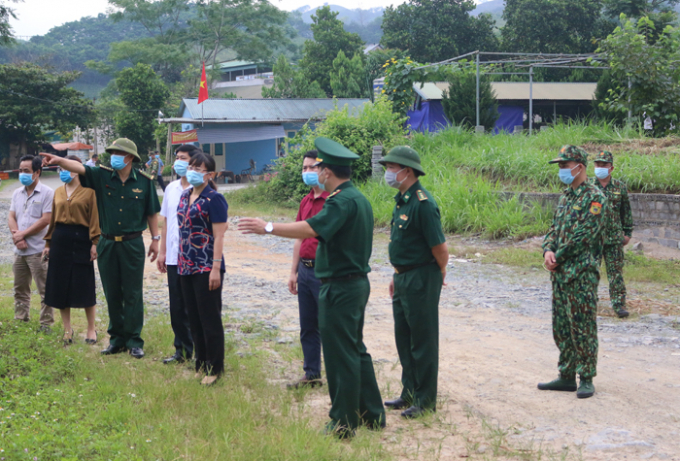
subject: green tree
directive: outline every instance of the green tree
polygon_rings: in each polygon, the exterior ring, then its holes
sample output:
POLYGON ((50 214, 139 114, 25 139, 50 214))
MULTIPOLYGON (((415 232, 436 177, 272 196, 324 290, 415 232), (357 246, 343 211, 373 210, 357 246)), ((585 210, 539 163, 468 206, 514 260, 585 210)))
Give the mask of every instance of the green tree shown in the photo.
POLYGON ((0 0, 0 45, 8 45, 13 43, 13 36, 11 27, 9 23, 10 18, 16 19, 13 9, 6 5, 7 2, 12 2, 16 3, 20 0, 0 0))
POLYGON ((276 63, 273 67, 274 83, 271 89, 263 86, 261 95, 265 98, 322 98, 327 97, 325 93, 317 82, 310 82, 302 71, 293 67, 288 61, 284 55, 280 55, 276 63))
MULTIPOLYGON (((476 124, 476 74, 474 68, 469 66, 460 69, 460 71, 452 73, 448 80, 449 88, 443 92, 442 105, 446 116, 452 124, 473 128, 476 124)), ((490 83, 487 78, 482 78, 480 82, 480 125, 484 126, 486 130, 492 129, 499 116, 497 100, 490 83)))
POLYGON ((329 6, 325 6, 316 10, 316 15, 312 15, 313 24, 311 26, 314 40, 305 41, 303 55, 300 65, 309 80, 318 82, 326 95, 331 96, 332 92, 330 81, 330 75, 333 68, 333 62, 341 50, 348 57, 357 54, 363 55, 362 50, 363 42, 357 34, 345 32, 342 21, 337 19, 338 13, 332 12, 329 6))
POLYGON ((657 33, 654 39, 658 38, 658 34, 667 26, 677 22, 678 16, 676 8, 680 2, 680 0, 603 0, 604 6, 604 13, 606 17, 611 18, 612 22, 617 23, 621 14, 623 14, 628 18, 635 18, 646 17, 654 23, 657 33))
POLYGON ((116 129, 119 135, 134 140, 141 156, 155 146, 154 135, 155 120, 159 111, 163 108, 170 94, 168 89, 158 76, 149 65, 137 64, 136 66, 122 70, 116 79, 116 84, 121 102, 125 105, 127 110, 119 112, 116 116, 116 129))
POLYGON ((680 68, 676 65, 680 60, 680 29, 667 26, 659 35, 655 28, 654 22, 645 16, 636 21, 629 19, 622 15, 621 20, 622 26, 617 28, 607 39, 601 42, 598 52, 603 54, 610 67, 610 73, 613 81, 609 95, 602 104, 604 108, 622 114, 630 110, 637 119, 641 119, 645 114, 653 120, 653 131, 655 135, 664 135, 670 132, 672 126, 679 126, 680 102, 680 68))
POLYGON ((0 137, 5 141, 34 143, 43 139, 42 132, 47 129, 63 132, 69 132, 77 126, 88 128, 93 120, 93 103, 83 98, 83 94, 68 86, 79 77, 79 72, 67 72, 55 73, 31 63, 0 65, 0 137))
POLYGON ((503 48, 507 51, 516 52, 545 53, 581 53, 592 52, 596 47, 593 38, 607 36, 601 34, 601 22, 602 0, 506 0, 506 5, 503 15, 506 23, 501 32, 503 48))
POLYGON ((360 55, 356 53, 351 60, 347 58, 341 49, 333 63, 333 68, 330 74, 330 82, 334 97, 341 98, 356 98, 367 97, 369 92, 367 85, 364 66, 360 55))
POLYGON ((383 34, 381 42, 385 47, 407 50, 414 60, 422 62, 439 62, 474 50, 495 51, 498 47, 498 42, 494 34, 495 21, 487 14, 481 14, 477 17, 470 16, 470 12, 475 9, 475 2, 471 0, 410 0, 396 7, 390 6, 385 11, 382 24, 383 34))

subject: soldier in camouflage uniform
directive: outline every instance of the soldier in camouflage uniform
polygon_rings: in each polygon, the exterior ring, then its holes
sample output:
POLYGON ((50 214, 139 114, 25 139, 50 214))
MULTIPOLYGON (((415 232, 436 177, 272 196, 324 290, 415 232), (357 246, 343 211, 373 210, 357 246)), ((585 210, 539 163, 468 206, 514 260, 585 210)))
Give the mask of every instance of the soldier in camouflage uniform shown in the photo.
POLYGON ((602 253, 599 260, 600 265, 604 256, 609 285, 611 305, 619 318, 629 317, 629 313, 626 309, 626 289, 623 277, 624 254, 623 247, 631 240, 633 228, 633 220, 627 188, 625 184, 611 176, 613 169, 613 157, 610 152, 602 151, 595 159, 595 172, 596 178, 591 178, 591 183, 603 191, 607 198, 608 206, 605 211, 604 242, 602 253))
POLYGON ((551 273, 553 296, 552 302, 553 336, 560 353, 558 362, 559 378, 551 382, 537 384, 540 390, 577 391, 576 374, 580 376, 577 398, 590 398, 595 392, 592 380, 596 375, 598 345, 597 332, 597 289, 599 281, 598 255, 602 248, 603 210, 607 207, 606 197, 600 190, 589 183, 586 175, 587 153, 576 146, 564 146, 560 151, 559 156, 548 163, 558 163, 560 168, 559 177, 568 187, 560 199, 551 227, 543 243, 545 266, 551 273))

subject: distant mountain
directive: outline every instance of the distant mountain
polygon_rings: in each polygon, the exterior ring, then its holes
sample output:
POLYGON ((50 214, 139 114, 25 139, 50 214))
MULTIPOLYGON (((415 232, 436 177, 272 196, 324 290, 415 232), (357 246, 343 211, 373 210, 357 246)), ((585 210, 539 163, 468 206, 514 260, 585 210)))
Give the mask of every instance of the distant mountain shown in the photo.
POLYGON ((472 15, 476 16, 482 13, 486 13, 490 14, 495 17, 499 17, 502 15, 505 5, 505 0, 486 0, 488 1, 481 2, 477 5, 476 9, 472 11, 472 15))
MULTIPOLYGON (((348 9, 342 6, 324 4, 323 6, 330 5, 331 10, 339 13, 338 18, 339 19, 348 24, 354 22, 360 25, 366 25, 377 18, 382 17, 385 8, 380 7, 365 9, 348 9)), ((312 23, 311 15, 315 14, 316 10, 321 7, 304 6, 294 10, 301 13, 304 22, 308 23, 312 23)))

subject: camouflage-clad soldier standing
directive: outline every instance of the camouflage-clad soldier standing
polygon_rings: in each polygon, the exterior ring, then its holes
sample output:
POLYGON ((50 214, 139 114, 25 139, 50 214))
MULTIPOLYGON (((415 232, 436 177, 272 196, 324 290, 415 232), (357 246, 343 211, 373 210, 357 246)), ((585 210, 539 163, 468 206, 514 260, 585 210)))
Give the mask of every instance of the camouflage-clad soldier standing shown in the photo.
POLYGON ((607 196, 608 206, 605 211, 605 224, 603 232, 604 244, 599 264, 604 257, 609 284, 611 306, 619 318, 629 317, 629 313, 626 309, 626 289, 623 277, 624 256, 623 247, 631 240, 633 228, 633 218, 627 188, 625 184, 611 176, 613 169, 613 157, 610 152, 602 151, 595 159, 595 178, 591 179, 592 184, 600 189, 607 196))
POLYGON ((560 163, 559 179, 569 186, 561 197, 550 229, 543 243, 545 266, 551 273, 553 293, 552 304, 553 336, 560 353, 558 364, 560 375, 557 380, 537 385, 540 390, 576 391, 576 373, 580 376, 577 398, 590 398, 595 392, 592 380, 596 375, 598 345, 597 330, 597 289, 599 281, 598 256, 602 247, 603 211, 607 205, 605 194, 588 182, 586 174, 587 153, 576 146, 564 146, 560 151, 559 156, 548 163, 560 163))

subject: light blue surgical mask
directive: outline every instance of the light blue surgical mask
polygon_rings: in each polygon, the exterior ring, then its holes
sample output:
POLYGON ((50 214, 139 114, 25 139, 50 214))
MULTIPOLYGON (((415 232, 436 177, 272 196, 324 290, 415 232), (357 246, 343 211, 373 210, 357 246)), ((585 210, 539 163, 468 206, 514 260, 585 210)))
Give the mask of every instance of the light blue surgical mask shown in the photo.
POLYGON ((604 179, 608 177, 610 173, 609 172, 609 168, 605 168, 597 167, 594 169, 595 175, 598 179, 604 179))
POLYGON ((572 183, 575 178, 572 174, 573 169, 577 169, 579 165, 578 165, 571 169, 567 168, 561 169, 559 171, 559 178, 564 184, 569 185, 572 183))
POLYGON ((204 180, 204 177, 205 173, 200 173, 193 170, 188 170, 186 176, 187 181, 192 185, 192 186, 197 187, 203 184, 204 180))
POLYGON ((125 156, 116 154, 112 154, 110 160, 112 168, 116 170, 121 170, 125 168, 127 164, 125 162, 125 156))
POLYGON ((174 169, 177 174, 181 177, 183 177, 187 175, 187 171, 189 163, 189 162, 182 160, 176 160, 174 163, 174 169))
POLYGON ((319 179, 318 178, 318 172, 317 174, 317 180, 318 186, 322 191, 326 191, 325 183, 321 183, 319 179))
POLYGON ((34 183, 33 176, 31 173, 19 173, 19 180, 21 184, 28 187, 34 183))
POLYGON ((398 174, 405 170, 403 169, 397 172, 393 172, 389 170, 386 170, 384 174, 384 178, 387 184, 391 187, 395 188, 399 188, 402 184, 406 178, 405 177, 403 181, 398 181, 397 178, 398 174))
POLYGON ((67 184, 71 182, 72 180, 71 172, 64 170, 63 169, 60 173, 60 180, 65 183, 67 184))
POLYGON ((318 178, 318 173, 316 172, 304 172, 303 171, 302 176, 303 181, 307 186, 314 187, 319 185, 318 178))

